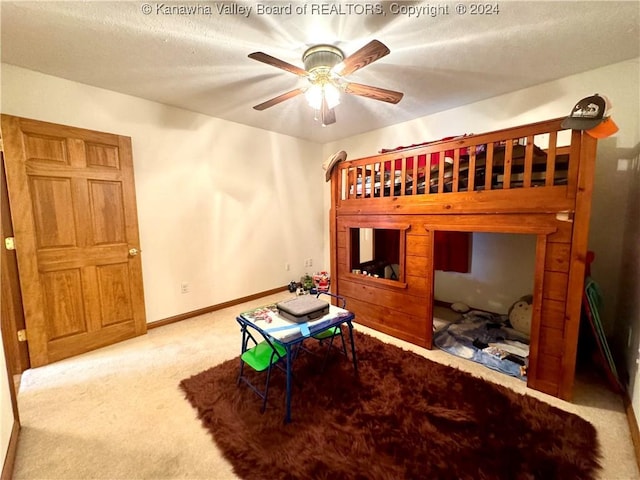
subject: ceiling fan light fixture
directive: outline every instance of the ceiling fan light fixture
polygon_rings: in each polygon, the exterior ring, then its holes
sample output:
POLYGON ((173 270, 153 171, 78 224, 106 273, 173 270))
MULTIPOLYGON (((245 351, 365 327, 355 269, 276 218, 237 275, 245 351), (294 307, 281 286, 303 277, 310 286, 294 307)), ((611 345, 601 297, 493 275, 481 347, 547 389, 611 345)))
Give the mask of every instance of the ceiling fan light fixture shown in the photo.
POLYGON ((324 84, 323 91, 324 95, 329 108, 331 109, 340 104, 340 90, 334 85, 330 83, 324 84))
POLYGON ((311 47, 304 52, 302 59, 307 72, 312 73, 318 69, 320 69, 328 73, 333 67, 343 61, 344 55, 340 49, 331 45, 322 44, 311 47))
POLYGON ((249 54, 249 58, 281 69, 307 79, 309 83, 307 87, 300 87, 272 98, 253 107, 258 111, 264 110, 296 96, 304 93, 310 106, 314 109, 316 119, 320 120, 323 126, 330 125, 336 123, 336 117, 334 109, 340 102, 341 92, 395 104, 403 98, 403 93, 376 87, 350 82, 345 82, 344 78, 390 53, 389 48, 378 40, 373 40, 346 58, 340 49, 332 45, 326 44, 315 45, 307 49, 302 56, 305 70, 262 52, 256 52, 249 54))
POLYGON ((323 92, 321 85, 313 85, 307 89, 305 93, 305 96, 309 105, 315 110, 319 110, 321 108, 323 92))
POLYGON ((330 83, 319 84, 317 83, 310 86, 305 92, 305 96, 309 105, 315 110, 320 110, 322 106, 323 96, 326 101, 328 108, 332 109, 340 103, 340 90, 334 85, 330 83))

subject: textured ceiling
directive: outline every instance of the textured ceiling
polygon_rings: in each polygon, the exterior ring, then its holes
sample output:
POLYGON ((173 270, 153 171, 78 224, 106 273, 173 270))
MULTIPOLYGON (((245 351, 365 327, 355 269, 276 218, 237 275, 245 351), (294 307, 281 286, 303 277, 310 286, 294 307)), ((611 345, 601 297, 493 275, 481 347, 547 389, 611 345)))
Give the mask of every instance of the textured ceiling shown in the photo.
POLYGON ((1 1, 1 61, 29 69, 229 120, 318 142, 326 142, 394 124, 588 70, 640 56, 640 3, 636 1, 618 2, 540 2, 498 1, 499 11, 488 15, 457 14, 454 2, 359 2, 335 4, 328 2, 145 2, 1 1), (304 78, 247 58, 247 54, 259 50, 302 68, 301 55, 308 46, 318 43, 332 43, 349 55, 374 38, 388 45, 392 53, 347 77, 352 81, 404 92, 403 101, 395 105, 345 94, 336 110, 337 124, 320 127, 302 95, 260 112, 251 106, 305 84, 304 78), (291 8, 292 14, 259 11, 259 5, 291 8), (180 6, 194 9, 196 14, 182 15, 169 9, 180 6), (294 13, 306 9, 306 14, 294 13))

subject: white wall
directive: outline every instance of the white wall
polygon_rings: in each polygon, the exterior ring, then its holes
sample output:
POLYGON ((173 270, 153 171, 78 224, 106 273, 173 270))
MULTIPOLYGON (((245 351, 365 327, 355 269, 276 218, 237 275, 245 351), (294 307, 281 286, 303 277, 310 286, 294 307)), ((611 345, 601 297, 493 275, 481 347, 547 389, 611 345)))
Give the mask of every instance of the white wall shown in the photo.
POLYGON ((2 69, 2 113, 125 135, 132 138, 147 316, 150 322, 285 285, 304 274, 304 258, 314 258, 314 271, 322 266, 324 221, 321 204, 324 175, 321 169, 320 146, 313 143, 179 109, 3 64, 2 69), (180 285, 182 281, 190 283, 190 293, 181 294, 180 285), (285 263, 291 264, 291 271, 285 271, 285 263))
POLYGON ((630 169, 631 174, 626 219, 626 228, 624 235, 622 253, 622 269, 620 277, 619 294, 619 301, 614 330, 614 346, 616 353, 623 352, 626 365, 630 378, 629 390, 636 418, 640 419, 640 368, 636 360, 639 356, 640 340, 640 143, 628 157, 632 158, 630 169))
POLYGON ((436 299, 452 303, 462 302, 475 308, 506 314, 512 304, 525 295, 533 293, 535 270, 536 237, 532 235, 497 233, 474 233, 472 237, 472 252, 470 271, 465 273, 435 271, 434 294, 436 299))
MULTIPOLYGON (((593 269, 593 276, 600 284, 606 298, 603 318, 608 332, 612 333, 615 316, 621 261, 620 255, 625 225, 625 214, 628 197, 630 171, 617 172, 617 160, 626 156, 639 143, 640 59, 634 59, 558 80, 382 129, 323 145, 323 158, 339 150, 346 150, 349 160, 376 154, 380 149, 412 144, 467 133, 481 133, 549 119, 567 116, 573 106, 579 99, 597 92, 608 96, 613 103, 613 117, 621 129, 614 137, 599 141, 589 242, 589 248, 595 251, 596 259, 593 269)), ((328 259, 328 211, 330 207, 330 190, 325 186, 325 258, 328 259)), ((496 257, 497 262, 503 262, 504 267, 496 266, 500 270, 513 268, 508 262, 509 254, 496 257)), ((455 292, 443 292, 447 298, 454 298, 455 292)), ((404 103, 412 98, 403 98, 404 103)), ((483 288, 480 282, 476 287, 483 288)))

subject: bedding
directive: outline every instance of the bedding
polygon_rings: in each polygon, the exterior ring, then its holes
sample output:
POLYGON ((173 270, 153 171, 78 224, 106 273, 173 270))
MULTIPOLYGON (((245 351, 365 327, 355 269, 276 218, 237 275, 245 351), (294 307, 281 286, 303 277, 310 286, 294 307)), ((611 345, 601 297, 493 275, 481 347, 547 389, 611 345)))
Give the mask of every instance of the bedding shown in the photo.
POLYGON ((458 320, 439 330, 434 334, 433 343, 439 348, 452 354, 484 365, 490 368, 526 381, 529 348, 528 337, 511 327, 506 316, 473 310, 465 314, 458 320))
MULTIPOLYGON (((414 182, 416 182, 416 194, 438 193, 439 171, 439 154, 432 154, 430 166, 426 169, 426 155, 417 155, 417 168, 414 169, 414 157, 406 157, 405 162, 405 172, 404 193, 402 182, 401 159, 383 162, 375 166, 376 170, 373 176, 370 169, 364 172, 364 189, 362 173, 358 174, 355 185, 351 185, 350 194, 365 198, 387 196, 412 195, 414 191, 414 182), (381 176, 380 168, 384 171, 381 176)), ((513 189, 524 185, 524 168, 526 147, 522 145, 513 145, 512 152, 510 185, 513 189)), ((545 151, 534 144, 533 152, 531 180, 531 186, 545 185, 546 180, 547 156, 545 151)), ((491 166, 491 184, 493 189, 502 188, 504 182, 505 146, 500 144, 494 148, 491 166)), ((476 147, 474 182, 474 191, 485 190, 485 184, 487 156, 484 144, 476 147)), ((458 191, 467 191, 469 183, 469 157, 467 148, 461 148, 458 169, 458 191)), ((553 185, 565 185, 567 181, 568 167, 568 156, 560 155, 556 157, 553 185)), ((451 193, 454 173, 453 151, 446 151, 445 156, 443 177, 444 183, 442 191, 451 193)))

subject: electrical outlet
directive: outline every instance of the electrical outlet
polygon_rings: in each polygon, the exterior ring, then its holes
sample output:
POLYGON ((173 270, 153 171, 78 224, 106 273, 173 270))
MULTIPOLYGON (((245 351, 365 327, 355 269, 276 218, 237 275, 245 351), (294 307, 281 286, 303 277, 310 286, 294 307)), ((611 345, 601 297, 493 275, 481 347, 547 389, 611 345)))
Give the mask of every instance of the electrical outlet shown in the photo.
POLYGON ((190 286, 188 282, 182 282, 180 286, 181 292, 183 294, 189 293, 190 290, 190 286))
POLYGON ((289 271, 290 269, 290 265, 289 263, 285 263, 285 271, 289 271))

